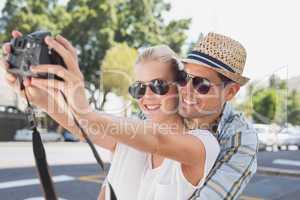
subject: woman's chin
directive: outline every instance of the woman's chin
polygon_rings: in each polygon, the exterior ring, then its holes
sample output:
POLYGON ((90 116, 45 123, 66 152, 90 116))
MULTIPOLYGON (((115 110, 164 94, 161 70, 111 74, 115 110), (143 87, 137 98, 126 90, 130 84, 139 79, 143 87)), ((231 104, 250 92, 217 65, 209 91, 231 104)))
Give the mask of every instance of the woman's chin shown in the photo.
POLYGON ((160 112, 162 111, 149 111, 151 112, 147 111, 144 111, 145 116, 152 121, 158 122, 162 119, 164 118, 164 114, 162 113, 160 112))

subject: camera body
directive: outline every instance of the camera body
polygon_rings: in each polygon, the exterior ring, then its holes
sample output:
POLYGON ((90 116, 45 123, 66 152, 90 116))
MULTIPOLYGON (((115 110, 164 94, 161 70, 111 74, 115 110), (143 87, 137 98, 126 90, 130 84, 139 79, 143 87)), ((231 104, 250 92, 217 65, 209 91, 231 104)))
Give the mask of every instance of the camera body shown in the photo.
POLYGON ((9 55, 8 62, 10 66, 8 70, 9 72, 14 74, 22 78, 25 77, 34 77, 46 79, 55 79, 62 80, 61 78, 55 75, 48 73, 41 73, 37 74, 30 71, 30 67, 33 67, 37 65, 46 64, 51 64, 60 65, 66 68, 66 66, 63 60, 59 54, 52 49, 50 49, 44 40, 46 36, 51 36, 51 33, 46 31, 38 31, 27 35, 15 38, 11 42, 11 54, 9 55))

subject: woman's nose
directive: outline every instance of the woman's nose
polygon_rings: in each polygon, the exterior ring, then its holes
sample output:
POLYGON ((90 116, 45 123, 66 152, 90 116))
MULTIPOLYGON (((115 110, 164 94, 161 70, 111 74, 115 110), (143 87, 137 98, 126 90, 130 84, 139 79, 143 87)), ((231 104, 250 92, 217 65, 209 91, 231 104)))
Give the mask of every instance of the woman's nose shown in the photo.
POLYGON ((150 97, 154 97, 155 93, 153 92, 149 86, 147 86, 146 89, 146 91, 144 96, 149 98, 150 97))

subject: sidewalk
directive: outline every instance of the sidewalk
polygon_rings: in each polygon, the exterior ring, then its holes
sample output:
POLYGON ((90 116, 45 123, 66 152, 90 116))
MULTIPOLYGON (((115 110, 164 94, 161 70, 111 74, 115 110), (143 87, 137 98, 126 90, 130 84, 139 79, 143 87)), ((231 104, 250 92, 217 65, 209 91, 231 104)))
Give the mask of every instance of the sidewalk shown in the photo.
MULTIPOLYGON (((96 164, 96 161, 88 145, 89 144, 78 142, 73 143, 63 142, 49 142, 44 144, 47 156, 48 164, 51 165, 56 165, 79 164, 96 164)), ((0 169, 9 168, 27 167, 31 167, 35 166, 31 142, 0 142, 0 169)), ((104 162, 108 162, 111 157, 110 152, 106 150, 99 147, 96 147, 101 157, 104 162)))
MULTIPOLYGON (((46 152, 49 165, 59 165, 82 164, 96 164, 96 161, 88 145, 88 144, 80 142, 70 143, 72 142, 45 142, 44 144, 46 152)), ((35 165, 32 149, 32 142, 0 142, 0 169, 9 168, 30 167, 34 167, 35 165)), ((300 177, 300 170, 294 170, 286 168, 279 168, 275 167, 265 166, 266 162, 263 166, 258 166, 257 173, 261 174, 277 176, 289 176, 300 177)), ((111 158, 110 152, 102 148, 96 146, 97 149, 101 157, 104 162, 109 162, 111 158)))

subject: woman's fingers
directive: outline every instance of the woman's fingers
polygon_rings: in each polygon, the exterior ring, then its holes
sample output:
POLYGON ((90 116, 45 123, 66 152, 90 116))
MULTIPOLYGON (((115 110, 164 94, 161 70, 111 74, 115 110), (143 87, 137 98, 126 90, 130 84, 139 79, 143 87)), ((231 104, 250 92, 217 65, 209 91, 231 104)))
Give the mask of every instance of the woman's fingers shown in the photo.
POLYGON ((16 83, 17 79, 17 77, 10 73, 6 73, 5 77, 8 82, 14 84, 16 83))
POLYGON ((73 56, 71 52, 67 50, 64 46, 55 40, 51 37, 47 36, 45 39, 46 44, 51 48, 53 48, 63 59, 65 63, 68 67, 73 64, 70 59, 72 59, 73 56))
POLYGON ((0 61, 1 68, 4 68, 2 69, 7 70, 9 68, 9 64, 7 62, 5 58, 1 58, 0 61))
POLYGON ((63 91, 65 91, 66 87, 64 82, 62 81, 57 80, 53 79, 44 79, 36 78, 32 78, 31 83, 31 85, 41 88, 46 88, 55 89, 63 91))
POLYGON ((30 78, 26 78, 23 80, 23 84, 25 87, 29 87, 31 84, 31 79, 30 78))
POLYGON ((69 70, 74 72, 83 78, 83 77, 79 68, 78 64, 77 53, 74 51, 76 51, 72 45, 65 39, 61 36, 57 38, 61 38, 58 40, 56 40, 51 37, 46 37, 45 41, 46 43, 49 47, 54 49, 63 59, 68 69, 69 70))
POLYGON ((20 93, 21 89, 20 88, 20 84, 18 78, 13 75, 9 73, 6 73, 5 76, 6 81, 9 86, 13 88, 15 92, 20 93))
POLYGON ((11 33, 13 38, 21 37, 22 35, 22 33, 18 31, 14 30, 13 29, 12 33, 11 33))
POLYGON ((63 67, 59 65, 36 65, 38 66, 31 67, 31 71, 38 74, 41 73, 47 73, 56 75, 66 81, 70 81, 70 72, 63 67))
POLYGON ((58 42, 62 44, 65 48, 74 54, 75 57, 77 54, 76 50, 70 42, 62 36, 61 35, 57 35, 55 38, 58 42))
POLYGON ((2 47, 3 52, 5 55, 10 53, 11 51, 11 44, 7 42, 8 43, 4 43, 2 47))

